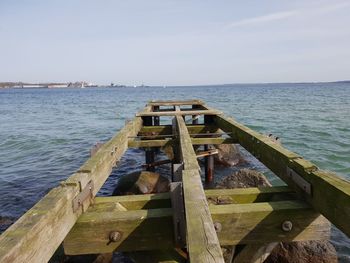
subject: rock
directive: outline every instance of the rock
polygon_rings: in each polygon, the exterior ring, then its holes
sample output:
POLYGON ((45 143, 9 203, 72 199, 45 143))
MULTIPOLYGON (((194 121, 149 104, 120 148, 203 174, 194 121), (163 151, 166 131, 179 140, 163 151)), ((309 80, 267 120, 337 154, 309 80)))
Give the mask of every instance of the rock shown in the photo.
POLYGON ((0 216, 0 233, 4 232, 9 226, 15 222, 15 219, 10 217, 6 217, 0 216))
POLYGON ((173 147, 170 145, 168 144, 162 147, 162 149, 163 151, 170 160, 173 160, 175 156, 173 147))
POLYGON ((233 166, 238 164, 244 161, 242 155, 241 155, 237 145, 231 144, 223 144, 215 146, 218 150, 218 154, 214 155, 214 159, 215 163, 220 165, 227 166, 233 166))
POLYGON ((154 193, 169 192, 169 180, 157 173, 146 171, 138 171, 124 176, 119 180, 117 185, 112 195, 138 194, 145 194, 154 193))
POLYGON ((302 242, 280 243, 272 252, 269 257, 265 261, 265 263, 334 263, 338 262, 336 251, 333 245, 328 241, 304 241, 302 242))
POLYGON ((216 188, 222 189, 243 188, 253 187, 264 186, 271 186, 271 185, 265 176, 261 173, 257 171, 249 169, 242 169, 237 172, 231 175, 224 178, 218 183, 217 182, 216 188))

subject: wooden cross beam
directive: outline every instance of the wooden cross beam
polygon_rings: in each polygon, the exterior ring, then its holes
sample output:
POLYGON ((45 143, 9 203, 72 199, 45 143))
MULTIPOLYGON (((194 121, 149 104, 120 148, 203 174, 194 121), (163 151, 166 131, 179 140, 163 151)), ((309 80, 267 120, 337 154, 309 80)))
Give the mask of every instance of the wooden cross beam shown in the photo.
POLYGON ((222 112, 215 110, 190 110, 182 111, 184 110, 181 110, 177 111, 165 111, 147 112, 143 112, 136 114, 137 117, 156 116, 174 116, 181 115, 179 116, 194 115, 214 115, 221 114, 222 112))
MULTIPOLYGON (((71 255, 84 254, 107 253, 115 251, 133 251, 163 249, 171 249, 175 247, 172 225, 172 209, 168 207, 154 208, 160 205, 170 205, 172 204, 159 201, 163 198, 169 198, 162 194, 156 200, 152 198, 158 195, 138 196, 130 196, 129 200, 124 197, 102 197, 96 198, 96 203, 91 207, 79 219, 64 241, 65 253, 71 255), (131 210, 140 208, 141 198, 153 209, 131 210), (120 233, 118 240, 111 241, 111 233, 120 233), (121 211, 120 206, 127 207, 127 211, 121 211)), ((213 205, 209 207, 210 214, 217 228, 220 245, 259 244, 274 242, 289 241, 323 240, 328 238, 330 234, 330 226, 328 221, 305 203, 297 200, 237 204, 225 205, 213 205), (292 226, 290 230, 283 229, 283 224, 287 221, 291 222, 292 226)), ((201 248, 197 253, 202 252, 201 248)))
MULTIPOLYGON (((157 147, 163 147, 167 145, 173 145, 177 142, 174 140, 170 139, 165 139, 145 140, 141 140, 129 139, 128 143, 128 147, 131 148, 138 148, 157 147)), ((232 138, 223 138, 217 137, 219 138, 191 138, 191 144, 194 145, 199 145, 212 144, 216 145, 223 144, 232 144, 237 142, 232 138)))
MULTIPOLYGON (((149 134, 158 135, 171 135, 172 133, 172 125, 162 125, 158 126, 143 126, 140 131, 138 135, 151 135, 149 134)), ((217 125, 193 125, 189 124, 191 125, 187 125, 188 132, 191 134, 208 133, 206 132, 213 133, 218 131, 217 125)))

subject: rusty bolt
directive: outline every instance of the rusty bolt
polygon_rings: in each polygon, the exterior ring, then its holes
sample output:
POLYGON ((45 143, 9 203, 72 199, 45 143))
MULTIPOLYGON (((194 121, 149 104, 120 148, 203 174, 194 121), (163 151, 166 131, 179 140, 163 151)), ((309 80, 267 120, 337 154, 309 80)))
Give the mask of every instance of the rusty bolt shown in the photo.
POLYGON ((215 222, 214 225, 215 231, 218 232, 216 233, 221 232, 222 228, 222 227, 221 223, 217 222, 215 222))
POLYGON ((290 232, 292 230, 293 226, 292 222, 290 221, 284 221, 282 224, 282 230, 285 232, 290 232))
POLYGON ((122 236, 122 234, 120 232, 116 231, 111 231, 109 235, 109 240, 112 242, 116 242, 120 240, 122 236))

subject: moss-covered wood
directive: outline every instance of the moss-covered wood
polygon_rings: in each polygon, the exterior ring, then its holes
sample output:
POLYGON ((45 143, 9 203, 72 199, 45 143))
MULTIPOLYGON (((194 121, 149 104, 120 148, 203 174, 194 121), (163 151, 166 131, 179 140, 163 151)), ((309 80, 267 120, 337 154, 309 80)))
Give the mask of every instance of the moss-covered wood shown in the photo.
MULTIPOLYGON (((106 253, 114 251, 132 251, 162 249, 169 249, 174 247, 173 240, 172 216, 173 210, 168 208, 126 211, 121 211, 118 205, 112 207, 110 202, 98 202, 87 210, 79 219, 65 240, 64 245, 66 254, 73 254, 106 253), (110 242, 109 236, 114 230, 123 234, 118 242, 110 242)), ((209 212, 218 230, 218 237, 221 245, 254 244, 261 244, 273 242, 288 241, 316 240, 327 239, 330 233, 330 226, 328 221, 317 213, 308 204, 294 200, 292 201, 284 201, 210 206, 209 212), (292 224, 292 230, 287 232, 282 229, 282 223, 289 220, 292 224)), ((195 212, 190 214, 197 217, 191 218, 191 222, 187 223, 192 232, 203 226, 207 227, 206 221, 202 221, 203 218, 191 204, 187 203, 195 212), (199 224, 199 226, 191 226, 191 224, 199 224)), ((200 254, 207 253, 200 246, 189 247, 190 253, 200 254)), ((188 233, 191 238, 198 237, 196 244, 200 244, 201 233, 188 233)), ((211 239, 207 236, 206 247, 211 252, 211 239)), ((200 206, 200 201, 195 200, 196 205, 200 206)))
POLYGON ((181 115, 179 116, 192 115, 214 115, 221 114, 222 112, 215 110, 208 110, 202 109, 204 110, 191 110, 181 111, 183 110, 175 111, 166 111, 148 112, 143 112, 136 114, 137 117, 156 116, 174 116, 181 115))
MULTIPOLYGON (((143 126, 140 131, 138 135, 166 135, 171 135, 172 133, 172 126, 170 125, 162 125, 160 126, 143 126)), ((196 134, 205 133, 209 132, 210 133, 216 132, 218 129, 216 125, 195 125, 189 124, 191 125, 187 125, 188 132, 191 134, 196 134)))
MULTIPOLYGON (((238 204, 258 202, 264 202, 274 200, 286 200, 295 199, 294 192, 289 188, 285 186, 279 186, 275 187, 248 188, 226 189, 213 189, 205 190, 205 195, 210 204, 224 204, 231 203, 238 204)), ((156 194, 130 195, 119 196, 99 197, 94 198, 94 207, 104 203, 106 209, 109 207, 114 208, 116 204, 120 204, 128 210, 152 209, 159 208, 171 208, 170 193, 158 193, 156 194)))
POLYGON ((186 127, 186 124, 181 116, 176 116, 177 129, 179 138, 181 157, 184 167, 182 175, 183 191, 186 222, 187 246, 190 262, 224 262, 222 253, 218 238, 216 234, 212 219, 209 210, 207 200, 203 188, 196 155, 192 145, 191 138, 186 127))
MULTIPOLYGON (((81 188, 83 189, 89 181, 93 181, 94 189, 92 195, 94 196, 101 187, 111 172, 112 168, 121 157, 127 148, 127 138, 137 134, 142 125, 142 118, 136 118, 130 122, 114 137, 100 148, 95 155, 91 158, 74 174, 59 186, 53 189, 0 236, 0 262, 47 262, 58 247, 74 224, 81 213, 82 209, 73 213, 72 201, 78 194, 81 188)), ((87 199, 82 205, 88 207, 91 199, 87 199)))
POLYGON ((254 131, 230 118, 222 116, 215 116, 215 122, 219 128, 227 132, 245 148, 255 156, 272 171, 287 183, 290 187, 294 188, 302 198, 308 201, 314 208, 325 216, 335 225, 346 234, 350 237, 350 224, 347 223, 350 219, 350 182, 332 173, 320 170, 312 163, 302 158, 298 155, 273 142, 268 138, 254 131), (299 185, 295 183, 287 173, 287 167, 291 168, 302 177, 305 181, 311 185, 311 193, 309 194, 302 190, 299 185))
MULTIPOLYGON (((164 147, 174 145, 176 142, 176 140, 168 139, 169 138, 165 139, 139 140, 129 139, 128 143, 128 147, 131 148, 138 148, 159 147, 164 147)), ((191 138, 191 144, 194 145, 201 145, 212 144, 216 145, 223 144, 232 144, 237 142, 234 139, 230 138, 191 138)))

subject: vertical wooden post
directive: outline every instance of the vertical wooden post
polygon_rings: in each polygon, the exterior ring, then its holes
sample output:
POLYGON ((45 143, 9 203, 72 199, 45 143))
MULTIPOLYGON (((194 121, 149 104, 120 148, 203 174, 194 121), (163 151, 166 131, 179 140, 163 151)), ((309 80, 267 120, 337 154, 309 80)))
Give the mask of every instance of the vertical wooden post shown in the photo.
MULTIPOLYGON (((154 149, 150 148, 145 148, 145 160, 146 164, 150 164, 154 162, 155 158, 154 157, 154 149)), ((149 116, 143 116, 143 125, 146 126, 152 126, 153 124, 153 117, 149 116)), ((155 167, 153 166, 147 166, 147 171, 151 171, 153 172, 155 171, 155 167)))
MULTIPOLYGON (((150 148, 145 148, 145 158, 146 164, 149 164, 147 165, 154 163, 155 159, 155 154, 154 149, 150 148)), ((155 167, 153 166, 147 166, 147 171, 151 171, 153 172, 155 171, 155 167)))
POLYGON ((143 126, 152 126, 153 124, 152 117, 150 116, 143 116, 142 118, 143 122, 143 126))
MULTIPOLYGON (((155 126, 159 126, 160 124, 160 116, 154 116, 153 119, 153 125, 155 126)), ((153 111, 155 112, 159 111, 160 107, 161 106, 153 106, 153 111)), ((160 147, 156 147, 155 149, 154 147, 154 152, 156 153, 160 153, 160 147)))
MULTIPOLYGON (((205 181, 208 185, 209 184, 213 182, 214 172, 214 156, 212 155, 208 155, 210 156, 205 157, 205 181)), ((209 125, 214 123, 214 116, 212 115, 205 115, 204 118, 204 123, 205 125, 209 125)), ((204 145, 205 151, 207 151, 211 149, 211 146, 209 145, 204 145)))
MULTIPOLYGON (((154 116, 153 125, 155 126, 159 126, 160 124, 160 116, 154 116)), ((160 107, 158 106, 154 106, 153 109, 154 112, 160 111, 159 110, 160 107)))
MULTIPOLYGON (((213 155, 209 155, 205 157, 205 181, 208 185, 209 184, 213 182, 214 174, 214 157, 213 155)), ((212 149, 211 145, 204 145, 205 152, 212 149)))
MULTIPOLYGON (((200 116, 196 115, 192 115, 192 123, 193 125, 197 125, 198 123, 198 117, 200 116)), ((201 107, 198 105, 192 105, 192 109, 195 110, 201 107)))

